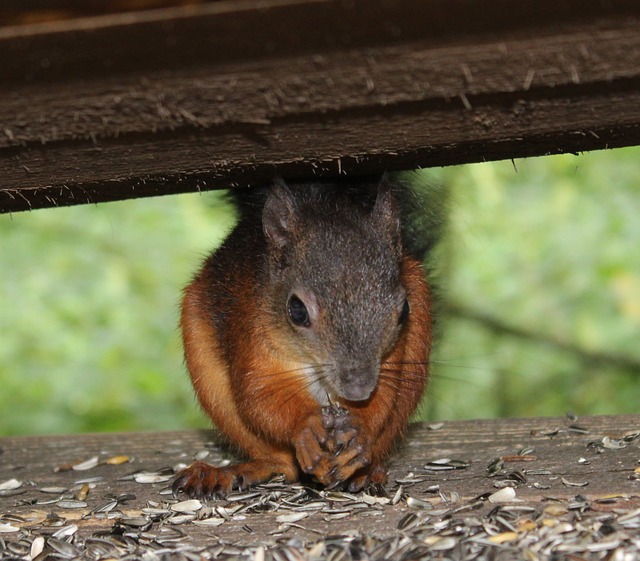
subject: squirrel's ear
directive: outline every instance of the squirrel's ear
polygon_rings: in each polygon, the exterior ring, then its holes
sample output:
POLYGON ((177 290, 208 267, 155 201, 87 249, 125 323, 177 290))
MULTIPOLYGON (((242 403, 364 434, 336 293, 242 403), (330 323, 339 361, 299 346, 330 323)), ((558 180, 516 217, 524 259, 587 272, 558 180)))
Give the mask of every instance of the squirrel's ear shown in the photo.
POLYGON ((281 251, 292 241, 296 224, 296 207, 295 200, 291 191, 281 178, 277 178, 269 192, 263 210, 262 216, 263 230, 269 244, 276 249, 281 251))
POLYGON ((393 193, 393 185, 386 173, 382 178, 378 187, 378 191, 377 198, 372 213, 375 219, 379 222, 379 226, 383 231, 387 231, 395 238, 399 239, 401 230, 399 209, 393 193))

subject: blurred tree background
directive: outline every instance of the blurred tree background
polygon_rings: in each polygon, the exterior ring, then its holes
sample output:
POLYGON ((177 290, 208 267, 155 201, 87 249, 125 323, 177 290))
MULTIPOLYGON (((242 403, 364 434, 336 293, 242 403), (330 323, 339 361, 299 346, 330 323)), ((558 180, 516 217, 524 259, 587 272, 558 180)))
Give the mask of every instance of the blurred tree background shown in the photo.
MULTIPOLYGON (((422 419, 437 419, 547 415, 639 412, 640 404, 640 148, 471 165, 424 171, 429 180, 445 186, 450 201, 447 233, 436 253, 437 278, 442 306, 430 385, 421 412, 422 419)), ((196 404, 183 364, 177 322, 180 293, 201 260, 233 225, 233 215, 217 194, 194 194, 0 216, 0 435, 91 431, 176 429, 209 426, 196 404)))

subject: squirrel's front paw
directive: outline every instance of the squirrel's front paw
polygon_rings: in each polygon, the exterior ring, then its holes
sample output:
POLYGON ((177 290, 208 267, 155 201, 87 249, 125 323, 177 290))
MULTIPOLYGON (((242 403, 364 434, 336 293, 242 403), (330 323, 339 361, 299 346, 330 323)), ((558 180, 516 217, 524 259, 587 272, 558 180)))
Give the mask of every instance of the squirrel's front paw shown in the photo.
POLYGON ((188 467, 180 471, 172 485, 172 490, 174 497, 182 492, 190 498, 196 498, 205 499, 217 497, 224 497, 233 489, 235 481, 235 477, 231 470, 223 468, 216 467, 201 461, 197 461, 188 467))
POLYGON ((336 405, 332 405, 322 408, 320 413, 309 417, 305 426, 294 440, 297 460, 303 472, 315 476, 324 486, 333 487, 345 481, 357 472, 367 467, 371 462, 370 442, 364 430, 353 416, 347 410, 336 405))
POLYGON ((371 445, 370 440, 359 420, 344 409, 337 406, 331 406, 334 416, 333 436, 336 446, 332 461, 335 484, 349 480, 356 472, 365 471, 371 463, 371 445))
POLYGON ((322 413, 310 415, 304 426, 295 437, 293 442, 298 463, 303 472, 316 477, 325 486, 334 484, 334 477, 329 473, 333 470, 332 460, 336 445, 335 439, 332 433, 333 425, 333 418, 328 415, 322 413))

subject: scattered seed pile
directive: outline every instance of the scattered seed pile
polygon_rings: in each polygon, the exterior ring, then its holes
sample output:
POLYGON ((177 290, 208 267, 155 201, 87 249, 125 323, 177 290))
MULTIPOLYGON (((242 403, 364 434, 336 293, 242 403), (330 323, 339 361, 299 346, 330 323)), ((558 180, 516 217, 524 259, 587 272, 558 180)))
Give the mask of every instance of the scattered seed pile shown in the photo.
MULTIPOLYGON (((126 455, 90 458, 53 467, 69 483, 64 486, 52 486, 14 477, 0 480, 0 505, 13 504, 9 512, 0 512, 0 559, 33 560, 102 559, 186 560, 231 559, 293 561, 300 559, 359 560, 408 560, 422 558, 438 560, 582 560, 633 561, 640 558, 640 466, 625 476, 638 486, 638 495, 615 494, 593 498, 581 494, 589 482, 555 474, 537 466, 535 447, 526 447, 491 460, 476 470, 491 489, 471 498, 463 498, 454 490, 444 491, 438 481, 448 477, 468 474, 473 463, 466 459, 436 458, 396 478, 387 488, 356 494, 299 484, 287 484, 278 478, 245 492, 234 492, 223 500, 205 502, 172 497, 169 483, 183 464, 152 471, 129 471, 133 459, 126 455), (559 481, 564 489, 576 491, 561 498, 550 496, 539 502, 521 497, 521 489, 545 490, 559 481), (128 488, 129 493, 103 492, 110 488, 103 475, 81 477, 101 465, 125 471, 117 477, 117 489, 128 488), (141 504, 138 493, 147 497, 141 504)), ((577 462, 588 464, 595 455, 633 448, 640 462, 640 432, 628 432, 617 439, 607 436, 582 444, 586 456, 577 462)), ((209 451, 201 450, 194 457, 204 460, 209 451)))

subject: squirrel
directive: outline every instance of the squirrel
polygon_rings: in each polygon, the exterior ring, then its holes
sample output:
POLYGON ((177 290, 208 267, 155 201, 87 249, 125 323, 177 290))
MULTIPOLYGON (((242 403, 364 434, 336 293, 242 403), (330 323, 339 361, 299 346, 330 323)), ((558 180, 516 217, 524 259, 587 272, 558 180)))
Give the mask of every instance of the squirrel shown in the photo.
POLYGON ((186 362, 199 403, 227 441, 248 458, 246 462, 219 468, 199 460, 178 473, 172 487, 175 497, 180 491, 193 498, 224 497, 234 489, 243 489, 281 474, 289 482, 311 477, 327 488, 340 486, 353 492, 387 483, 386 461, 408 425, 409 419, 419 404, 428 376, 428 362, 432 337, 432 315, 430 293, 422 263, 429 245, 417 237, 415 223, 410 220, 417 202, 408 186, 392 182, 387 175, 375 180, 288 185, 280 178, 267 188, 229 191, 240 210, 239 222, 221 246, 208 257, 183 295, 181 324, 186 362))

